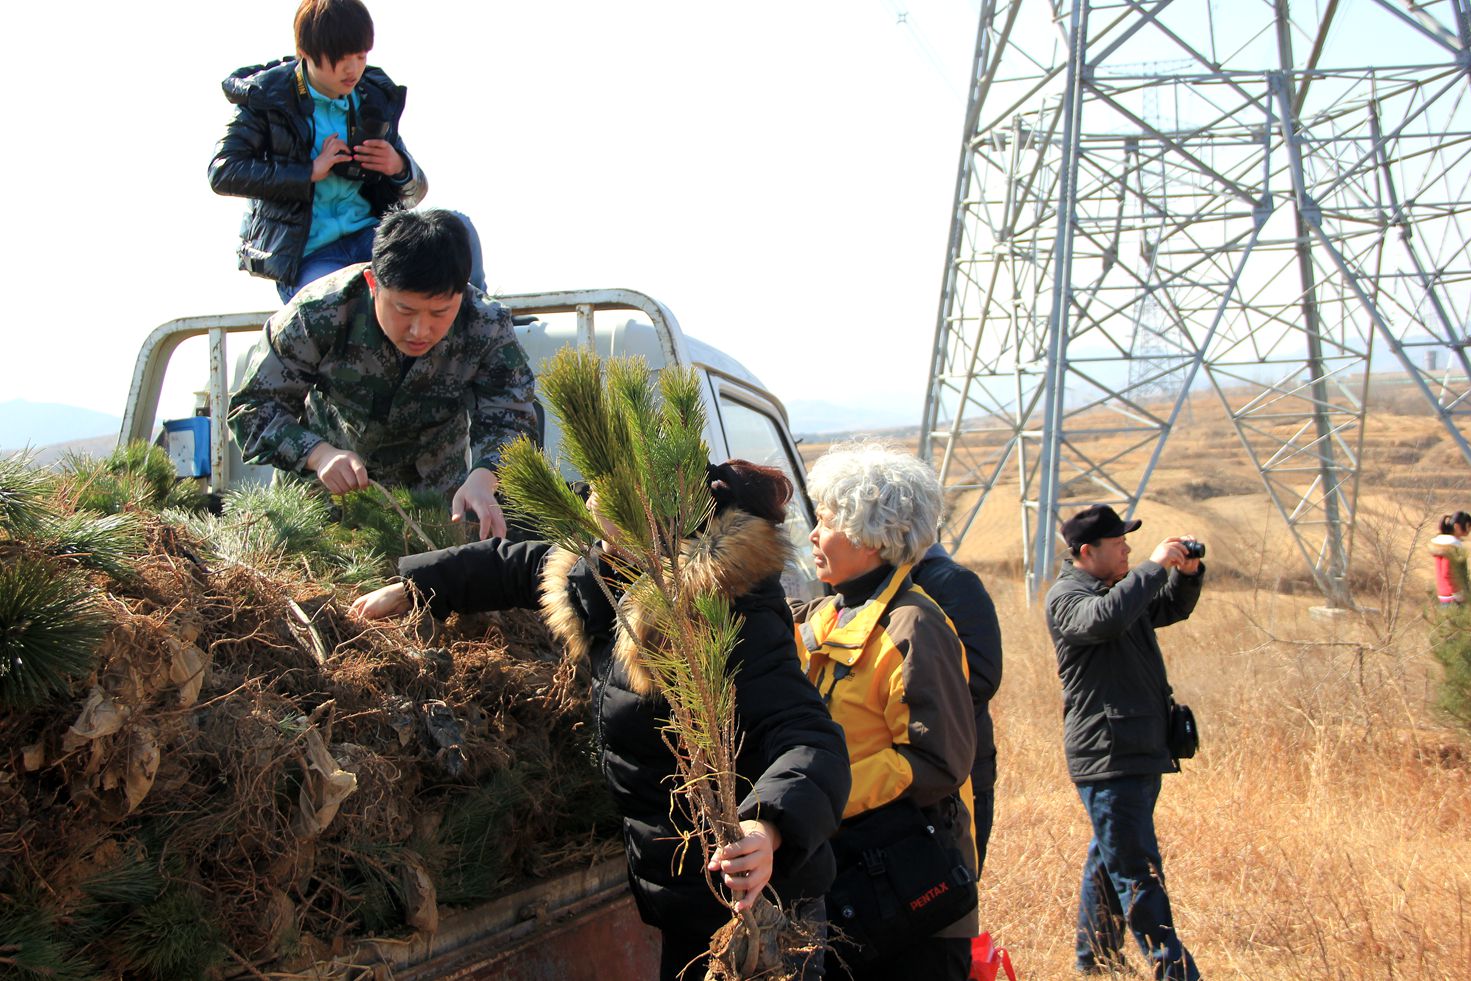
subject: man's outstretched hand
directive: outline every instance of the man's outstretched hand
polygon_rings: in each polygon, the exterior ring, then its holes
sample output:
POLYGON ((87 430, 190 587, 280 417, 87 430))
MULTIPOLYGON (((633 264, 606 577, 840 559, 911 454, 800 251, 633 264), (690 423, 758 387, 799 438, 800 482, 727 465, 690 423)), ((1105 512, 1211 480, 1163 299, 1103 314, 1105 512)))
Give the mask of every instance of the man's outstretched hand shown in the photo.
POLYGON ((342 494, 369 486, 370 480, 367 469, 362 459, 353 452, 339 449, 325 442, 321 442, 310 451, 305 462, 306 468, 312 470, 323 485, 333 494, 342 494))

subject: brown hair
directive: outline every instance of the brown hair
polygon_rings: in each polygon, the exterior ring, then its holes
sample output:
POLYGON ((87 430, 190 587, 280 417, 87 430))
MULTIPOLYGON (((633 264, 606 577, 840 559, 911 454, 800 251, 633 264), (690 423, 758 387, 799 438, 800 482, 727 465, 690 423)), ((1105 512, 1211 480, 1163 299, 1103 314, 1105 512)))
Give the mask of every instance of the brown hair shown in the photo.
POLYGON ((345 56, 371 50, 374 42, 374 31, 372 19, 365 5, 359 0, 302 0, 295 15, 294 24, 296 47, 299 53, 309 60, 318 63, 335 64, 345 56))
POLYGON ((783 471, 775 467, 765 466, 741 459, 732 459, 718 465, 710 465, 707 469, 707 479, 712 497, 715 501, 717 514, 732 506, 773 523, 781 523, 785 518, 787 505, 793 494, 792 483, 783 471))

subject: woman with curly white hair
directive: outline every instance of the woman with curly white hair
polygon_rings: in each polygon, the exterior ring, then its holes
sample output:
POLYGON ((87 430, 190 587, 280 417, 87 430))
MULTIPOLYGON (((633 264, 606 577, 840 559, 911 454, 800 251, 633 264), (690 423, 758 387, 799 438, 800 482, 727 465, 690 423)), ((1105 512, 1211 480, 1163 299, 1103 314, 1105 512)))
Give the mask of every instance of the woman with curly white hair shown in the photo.
POLYGON ((974 844, 967 805, 976 732, 962 645, 941 609, 911 581, 910 570, 934 541, 943 500, 934 470, 915 457, 874 442, 839 444, 814 464, 807 482, 820 522, 810 537, 820 580, 834 587, 835 595, 794 607, 802 666, 844 731, 854 783, 834 845, 840 876, 827 897, 830 920, 848 938, 836 944, 841 964, 829 968, 829 977, 864 979, 916 977, 961 981, 970 975, 971 940, 977 933, 974 844))

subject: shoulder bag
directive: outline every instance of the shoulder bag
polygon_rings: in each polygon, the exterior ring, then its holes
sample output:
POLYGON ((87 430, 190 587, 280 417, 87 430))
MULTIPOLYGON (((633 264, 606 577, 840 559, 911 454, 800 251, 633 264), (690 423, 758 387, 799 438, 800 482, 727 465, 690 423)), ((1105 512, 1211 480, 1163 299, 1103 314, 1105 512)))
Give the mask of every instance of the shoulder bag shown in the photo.
POLYGON ((927 812, 906 797, 844 821, 832 841, 839 872, 826 898, 829 918, 862 960, 897 952, 957 921, 978 905, 977 882, 943 823, 969 819, 957 796, 952 796, 927 812))
POLYGON ((1168 748, 1172 758, 1176 760, 1189 759, 1196 754, 1199 744, 1199 734, 1195 718, 1190 708, 1171 699, 1169 707, 1167 740, 1168 748))

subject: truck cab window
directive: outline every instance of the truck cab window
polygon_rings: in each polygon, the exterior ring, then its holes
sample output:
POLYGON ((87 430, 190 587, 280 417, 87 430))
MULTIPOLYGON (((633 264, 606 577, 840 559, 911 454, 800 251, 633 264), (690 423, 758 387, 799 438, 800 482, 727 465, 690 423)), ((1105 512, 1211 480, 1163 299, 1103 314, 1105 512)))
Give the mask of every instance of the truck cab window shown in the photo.
POLYGON ((780 468, 794 484, 795 492, 782 527, 794 546, 794 556, 783 575, 783 587, 790 598, 813 598, 823 593, 811 555, 809 536, 814 526, 792 455, 794 451, 782 438, 782 428, 772 416, 761 410, 736 400, 721 391, 719 406, 730 456, 780 468))

